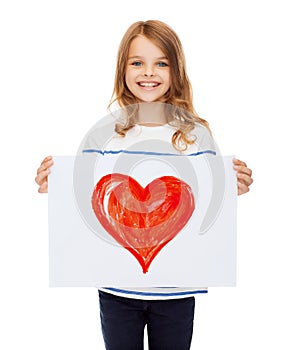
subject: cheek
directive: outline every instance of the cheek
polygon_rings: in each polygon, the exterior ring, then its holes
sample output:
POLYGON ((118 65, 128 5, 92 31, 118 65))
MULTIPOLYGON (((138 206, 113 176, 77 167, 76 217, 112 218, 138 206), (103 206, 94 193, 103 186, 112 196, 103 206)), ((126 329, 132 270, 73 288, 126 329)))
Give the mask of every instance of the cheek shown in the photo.
POLYGON ((171 81, 171 77, 170 70, 166 71, 164 71, 164 80, 170 83, 171 81))
POLYGON ((165 82, 167 82, 167 84, 170 88, 171 83, 171 79, 170 74, 169 74, 165 75, 165 76, 164 80, 165 78, 165 82))
POLYGON ((124 79, 127 84, 127 85, 133 82, 131 81, 134 81, 135 77, 134 72, 133 72, 129 69, 127 69, 125 73, 125 75, 124 79))
POLYGON ((126 71, 124 78, 125 85, 129 88, 131 84, 130 83, 130 73, 129 75, 126 71))
POLYGON ((124 76, 124 80, 127 84, 128 76, 129 78, 128 70, 126 70, 124 76))

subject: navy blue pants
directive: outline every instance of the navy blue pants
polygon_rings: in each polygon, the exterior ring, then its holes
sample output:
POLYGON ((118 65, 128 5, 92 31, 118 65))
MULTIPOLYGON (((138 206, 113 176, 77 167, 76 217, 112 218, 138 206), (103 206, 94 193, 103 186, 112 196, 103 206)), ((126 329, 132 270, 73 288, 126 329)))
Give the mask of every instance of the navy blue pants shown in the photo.
POLYGON ((194 309, 195 303, 194 297, 190 297, 181 299, 163 300, 139 300, 115 296, 110 294, 99 291, 100 309, 102 330, 105 344, 107 350, 143 350, 144 328, 147 324, 149 350, 186 350, 190 349, 193 330, 194 309))

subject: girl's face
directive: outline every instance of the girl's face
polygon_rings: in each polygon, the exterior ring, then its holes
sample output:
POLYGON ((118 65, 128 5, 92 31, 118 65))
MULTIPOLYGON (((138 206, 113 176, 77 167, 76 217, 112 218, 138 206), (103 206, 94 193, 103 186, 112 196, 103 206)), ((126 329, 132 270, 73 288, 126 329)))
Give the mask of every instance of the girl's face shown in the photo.
POLYGON ((169 61, 163 52, 150 40, 143 36, 139 36, 133 40, 130 46, 126 71, 126 83, 128 88, 134 96, 143 102, 150 102, 159 101, 170 88, 170 74, 169 61))

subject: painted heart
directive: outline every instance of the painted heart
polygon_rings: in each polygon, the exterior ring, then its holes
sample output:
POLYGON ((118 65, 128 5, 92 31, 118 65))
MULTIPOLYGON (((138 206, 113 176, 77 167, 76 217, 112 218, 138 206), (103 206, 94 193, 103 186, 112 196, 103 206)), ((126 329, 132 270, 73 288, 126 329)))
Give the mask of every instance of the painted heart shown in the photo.
POLYGON ((92 196, 92 207, 97 218, 100 223, 109 234, 122 246, 135 256, 142 268, 144 274, 147 272, 151 263, 164 246, 168 243, 179 233, 189 220, 194 210, 194 198, 190 186, 181 180, 171 176, 164 176, 154 180, 144 188, 133 178, 122 174, 114 173, 102 177, 95 186, 92 196))

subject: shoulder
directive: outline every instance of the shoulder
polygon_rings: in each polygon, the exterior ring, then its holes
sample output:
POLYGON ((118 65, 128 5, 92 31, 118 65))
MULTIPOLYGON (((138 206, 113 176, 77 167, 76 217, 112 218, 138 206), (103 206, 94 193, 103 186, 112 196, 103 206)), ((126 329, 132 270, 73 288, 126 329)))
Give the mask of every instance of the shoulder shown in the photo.
POLYGON ((116 135, 115 128, 115 119, 110 115, 100 119, 95 125, 91 127, 82 140, 79 147, 78 154, 87 150, 99 150, 104 149, 106 144, 116 135))
POLYGON ((195 138, 195 144, 197 147, 199 151, 202 150, 207 150, 216 151, 216 144, 210 131, 203 125, 199 123, 196 123, 194 129, 191 130, 189 134, 190 136, 195 138))

